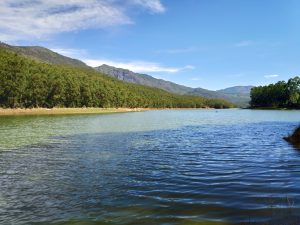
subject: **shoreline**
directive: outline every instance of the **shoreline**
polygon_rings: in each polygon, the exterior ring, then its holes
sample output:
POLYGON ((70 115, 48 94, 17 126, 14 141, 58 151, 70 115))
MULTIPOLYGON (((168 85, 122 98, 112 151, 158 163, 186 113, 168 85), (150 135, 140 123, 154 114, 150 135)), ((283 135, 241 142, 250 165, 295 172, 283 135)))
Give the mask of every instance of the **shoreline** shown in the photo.
POLYGON ((299 108, 290 108, 282 107, 283 108, 279 107, 275 108, 277 107, 249 107, 247 108, 243 108, 243 109, 258 110, 299 110, 299 108))
POLYGON ((34 115, 70 115, 91 114, 103 114, 116 113, 137 112, 141 112, 153 110, 213 110, 216 108, 96 108, 90 107, 92 108, 0 108, 0 117, 3 116, 11 116, 34 115))
POLYGON ((140 112, 145 111, 148 109, 136 108, 30 108, 32 109, 26 108, 14 108, 16 109, 8 108, 0 108, 0 117, 3 116, 11 116, 32 115, 67 115, 94 114, 102 114, 117 113, 136 112, 140 112))

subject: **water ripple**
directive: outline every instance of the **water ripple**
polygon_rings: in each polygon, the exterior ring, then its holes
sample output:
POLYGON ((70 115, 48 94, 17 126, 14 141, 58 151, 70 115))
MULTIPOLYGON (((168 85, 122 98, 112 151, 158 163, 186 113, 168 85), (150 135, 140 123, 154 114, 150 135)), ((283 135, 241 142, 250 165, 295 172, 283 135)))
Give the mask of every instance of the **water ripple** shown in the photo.
POLYGON ((178 128, 161 130, 119 133, 86 133, 70 135, 57 135, 45 143, 27 145, 10 151, 0 153, 0 224, 82 224, 135 224, 228 224, 249 221, 264 221, 288 215, 296 215, 300 213, 300 154, 281 139, 291 126, 291 122, 261 123, 185 126, 178 128))

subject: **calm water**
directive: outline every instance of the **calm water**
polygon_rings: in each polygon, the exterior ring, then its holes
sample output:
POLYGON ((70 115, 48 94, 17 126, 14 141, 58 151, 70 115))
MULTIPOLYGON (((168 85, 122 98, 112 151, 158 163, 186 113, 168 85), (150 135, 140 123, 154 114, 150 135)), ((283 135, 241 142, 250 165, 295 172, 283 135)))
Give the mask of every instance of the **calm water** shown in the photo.
POLYGON ((252 221, 257 222, 300 215, 300 152, 281 139, 296 127, 300 120, 300 111, 204 110, 168 110, 132 113, 101 115, 0 117, 0 224, 149 224, 228 224, 252 221))

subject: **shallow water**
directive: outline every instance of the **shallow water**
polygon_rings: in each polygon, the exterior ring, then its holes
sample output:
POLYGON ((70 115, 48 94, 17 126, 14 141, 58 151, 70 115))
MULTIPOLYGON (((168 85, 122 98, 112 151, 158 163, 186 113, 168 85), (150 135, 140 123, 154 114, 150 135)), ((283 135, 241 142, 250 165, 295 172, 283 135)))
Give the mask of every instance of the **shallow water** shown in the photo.
POLYGON ((257 222, 300 214, 300 153, 282 139, 296 127, 300 120, 300 111, 223 110, 166 110, 131 113, 102 115, 0 117, 0 224, 220 224, 228 224, 251 221, 257 222))

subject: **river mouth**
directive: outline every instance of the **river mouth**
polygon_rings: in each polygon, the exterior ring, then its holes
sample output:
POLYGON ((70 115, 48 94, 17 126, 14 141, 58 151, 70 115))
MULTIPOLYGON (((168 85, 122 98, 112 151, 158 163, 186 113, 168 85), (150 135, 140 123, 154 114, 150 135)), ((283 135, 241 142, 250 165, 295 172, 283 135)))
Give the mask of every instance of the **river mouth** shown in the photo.
MULTIPOLYGON (((167 115, 177 125, 166 129, 163 123, 161 129, 149 129, 123 130, 123 125, 116 125, 114 119, 127 118, 127 124, 139 121, 140 114, 106 116, 102 126, 111 121, 111 126, 117 126, 114 131, 102 127, 103 132, 95 132, 93 126, 88 129, 83 126, 82 132, 67 132, 49 136, 41 141, 14 147, 0 153, 0 224, 222 224, 263 223, 270 220, 279 221, 283 218, 293 219, 300 214, 300 153, 282 139, 298 122, 283 119, 281 112, 278 121, 258 121, 241 123, 194 123, 204 119, 196 112, 189 112, 194 116, 187 118, 195 124, 178 124, 180 111, 174 115, 167 115)), ((232 111, 214 113, 211 117, 224 121, 232 111)), ((63 125, 80 120, 87 121, 85 117, 63 117, 63 125)), ((94 125, 104 117, 94 116, 88 119, 94 125)), ((147 111, 148 118, 153 119, 160 115, 147 111)), ((45 122, 53 125, 53 118, 43 120, 45 122)), ((37 122, 31 119, 28 123, 37 122)), ((61 119, 56 116, 55 121, 61 119)), ((148 121, 149 124, 156 121, 148 121)))

